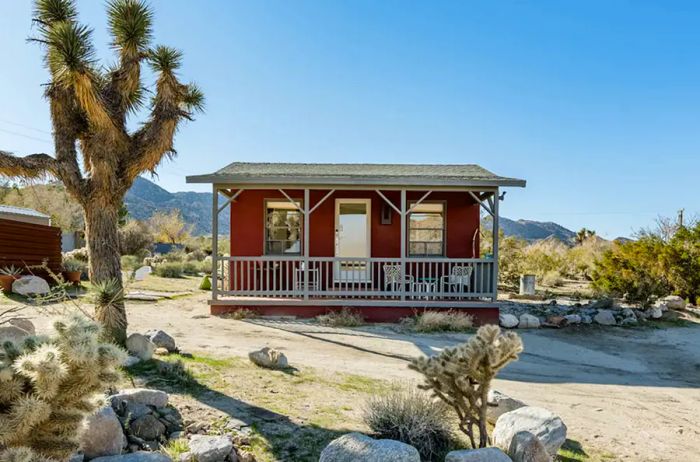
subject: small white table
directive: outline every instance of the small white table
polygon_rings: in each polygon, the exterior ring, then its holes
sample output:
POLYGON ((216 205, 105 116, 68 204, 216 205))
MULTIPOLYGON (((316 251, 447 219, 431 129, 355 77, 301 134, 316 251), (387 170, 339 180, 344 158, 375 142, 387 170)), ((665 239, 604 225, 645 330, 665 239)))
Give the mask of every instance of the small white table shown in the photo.
POLYGON ((427 300, 435 297, 429 294, 436 292, 437 285, 437 281, 433 280, 420 280, 413 283, 413 292, 425 295, 414 296, 414 298, 423 299, 427 300))

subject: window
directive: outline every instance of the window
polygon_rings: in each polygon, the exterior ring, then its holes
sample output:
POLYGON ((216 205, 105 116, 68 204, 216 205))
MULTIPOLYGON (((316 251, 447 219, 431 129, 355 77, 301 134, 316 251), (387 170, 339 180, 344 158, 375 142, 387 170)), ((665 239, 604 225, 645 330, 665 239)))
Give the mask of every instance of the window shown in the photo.
MULTIPOLYGON (((301 213, 293 204, 288 201, 280 201, 268 200, 265 205, 266 212, 265 231, 265 255, 296 255, 301 254, 301 213)), ((296 202, 297 205, 301 206, 301 202, 296 202)))
MULTIPOLYGON (((408 250, 409 256, 444 256, 445 228, 445 204, 441 202, 427 203, 423 202, 416 206, 410 214, 408 221, 409 237, 408 250)), ((409 206, 413 207, 414 203, 409 206)))

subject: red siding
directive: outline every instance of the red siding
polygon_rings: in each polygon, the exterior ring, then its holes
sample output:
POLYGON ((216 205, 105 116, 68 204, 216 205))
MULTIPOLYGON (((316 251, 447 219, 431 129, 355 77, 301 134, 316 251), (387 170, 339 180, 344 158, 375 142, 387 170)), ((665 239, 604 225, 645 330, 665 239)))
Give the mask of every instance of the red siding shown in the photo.
MULTIPOLYGON (((337 191, 315 210, 310 219, 310 256, 327 257, 334 257, 335 225, 335 198, 368 198, 372 199, 371 212, 371 257, 400 258, 400 221, 397 213, 392 208, 392 223, 388 225, 381 225, 381 211, 384 201, 379 195, 371 191, 337 191)), ((264 229, 264 199, 286 199, 278 190, 246 190, 240 194, 231 207, 231 256, 259 256, 263 254, 264 229)), ((432 201, 446 201, 447 218, 446 256, 450 258, 469 258, 478 257, 478 234, 474 243, 475 233, 479 226, 479 206, 466 192, 436 192, 431 194, 427 200, 432 201), (476 254, 471 250, 476 248, 476 254)), ((315 190, 311 192, 311 208, 320 201, 328 191, 315 190)), ((384 194, 398 206, 399 198, 399 191, 385 191, 384 194)), ((303 199, 303 190, 284 190, 293 199, 303 199)), ((406 197, 409 201, 418 199, 423 196, 424 192, 408 192, 406 197)))
MULTIPOLYGON (((62 236, 60 228, 10 220, 0 219, 0 267, 13 265, 19 267, 41 265, 43 260, 48 260, 48 267, 55 272, 60 271, 61 261, 61 240, 62 236)), ((32 270, 37 275, 40 271, 32 270)))

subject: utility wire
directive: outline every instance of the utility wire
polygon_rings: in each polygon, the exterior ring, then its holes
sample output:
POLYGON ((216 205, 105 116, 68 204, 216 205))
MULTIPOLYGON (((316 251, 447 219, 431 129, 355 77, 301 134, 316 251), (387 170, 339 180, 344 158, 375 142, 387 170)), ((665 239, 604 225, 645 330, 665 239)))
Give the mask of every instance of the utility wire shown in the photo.
POLYGON ((52 144, 52 141, 45 139, 23 134, 15 131, 3 129, 4 128, 0 128, 0 132, 2 132, 10 134, 16 136, 18 136, 29 139, 42 142, 49 144, 52 144))
POLYGON ((14 122, 0 118, 0 123, 3 123, 16 126, 19 127, 50 135, 52 134, 51 132, 41 129, 36 128, 26 125, 14 122))

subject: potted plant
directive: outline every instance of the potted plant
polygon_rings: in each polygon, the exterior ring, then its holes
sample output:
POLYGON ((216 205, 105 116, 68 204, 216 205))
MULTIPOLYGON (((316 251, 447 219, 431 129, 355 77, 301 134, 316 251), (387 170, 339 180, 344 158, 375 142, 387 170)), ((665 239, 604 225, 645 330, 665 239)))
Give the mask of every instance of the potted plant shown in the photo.
POLYGON ((12 291, 12 286, 13 282, 21 276, 22 270, 21 268, 18 268, 13 265, 0 268, 0 284, 4 292, 9 293, 12 291))
POLYGON ((86 269, 86 265, 82 262, 78 260, 74 259, 67 259, 62 263, 63 271, 66 281, 74 284, 75 285, 79 285, 81 280, 82 272, 86 269))

